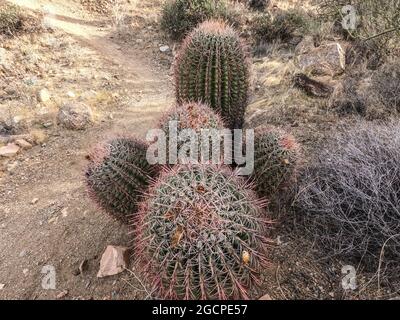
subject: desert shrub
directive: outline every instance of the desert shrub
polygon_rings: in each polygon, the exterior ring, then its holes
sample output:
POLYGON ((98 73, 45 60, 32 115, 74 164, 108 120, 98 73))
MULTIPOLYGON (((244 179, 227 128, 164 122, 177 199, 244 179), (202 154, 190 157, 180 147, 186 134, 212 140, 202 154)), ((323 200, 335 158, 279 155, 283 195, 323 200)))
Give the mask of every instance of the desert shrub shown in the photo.
POLYGON ((344 30, 342 27, 342 31, 353 39, 358 39, 363 40, 370 39, 374 39, 378 42, 380 47, 390 48, 397 43, 400 35, 400 0, 354 0, 350 2, 346 0, 325 0, 320 2, 320 14, 321 18, 330 20, 338 26, 340 26, 347 13, 342 11, 344 6, 351 4, 355 9, 357 18, 355 30, 344 30))
POLYGON ((387 269, 399 268, 400 254, 400 138, 399 134, 400 126, 399 122, 394 122, 383 124, 375 124, 367 122, 361 122, 352 125, 351 129, 344 130, 336 134, 321 152, 310 163, 309 167, 303 172, 295 203, 298 210, 298 215, 304 227, 329 257, 336 255, 345 260, 357 263, 362 263, 367 270, 376 271, 380 260, 387 269))
POLYGON ((21 10, 18 6, 10 4, 0 4, 0 35, 13 36, 21 32, 26 33, 30 33, 39 32, 43 30, 42 25, 39 18, 35 16, 27 14, 21 10))
POLYGON ((376 71, 375 72, 372 78, 372 87, 375 93, 380 101, 384 106, 390 110, 395 110, 400 112, 400 62, 394 61, 386 64, 376 71))
POLYGON ((248 6, 252 9, 260 11, 264 11, 269 4, 270 1, 268 0, 248 0, 248 6))
POLYGON ((267 242, 265 234, 269 225, 266 221, 266 214, 263 201, 258 200, 252 188, 228 168, 208 165, 179 165, 162 173, 158 180, 151 186, 147 197, 142 203, 136 226, 135 253, 139 265, 153 285, 159 297, 166 299, 245 299, 262 281, 261 273, 266 264, 265 253, 267 242))
POLYGON ((288 40, 295 36, 296 32, 300 35, 305 34, 308 29, 308 23, 306 15, 301 11, 292 9, 287 11, 282 11, 273 16, 267 12, 256 14, 251 21, 251 29, 253 36, 257 42, 271 42, 275 40, 287 41, 288 40))
POLYGON ((358 114, 364 116, 366 115, 369 102, 365 93, 359 90, 360 84, 360 80, 354 77, 350 76, 345 78, 341 83, 336 86, 334 92, 330 98, 329 103, 330 108, 342 116, 352 114, 358 114))
POLYGON ((364 65, 367 69, 371 70, 375 70, 383 64, 385 58, 385 54, 382 50, 378 43, 372 40, 370 41, 363 41, 357 40, 347 47, 346 52, 346 65, 350 67, 364 65))
POLYGON ((18 30, 22 28, 22 19, 23 19, 21 11, 20 11, 18 6, 13 5, 9 4, 2 4, 4 5, 0 5, 0 33, 4 34, 11 35, 18 31, 18 30))
POLYGON ((217 19, 224 19, 233 24, 234 17, 230 15, 227 5, 226 0, 170 0, 164 5, 162 13, 161 25, 162 29, 166 31, 171 38, 175 40, 181 40, 193 29, 200 23, 206 20, 214 18, 217 19))

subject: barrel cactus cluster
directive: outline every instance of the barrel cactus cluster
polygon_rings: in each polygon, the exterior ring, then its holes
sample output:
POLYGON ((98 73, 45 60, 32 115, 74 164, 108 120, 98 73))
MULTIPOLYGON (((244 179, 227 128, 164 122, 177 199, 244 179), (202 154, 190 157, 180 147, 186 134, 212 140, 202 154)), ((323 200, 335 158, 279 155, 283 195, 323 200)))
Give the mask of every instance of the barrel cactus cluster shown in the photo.
MULTIPOLYGON (((133 260, 153 286, 157 297, 167 299, 247 299, 262 283, 262 273, 267 264, 268 232, 271 225, 265 196, 270 196, 294 176, 297 158, 297 145, 293 137, 278 129, 258 132, 255 140, 255 171, 252 179, 240 177, 233 165, 206 162, 169 164, 160 169, 158 165, 150 165, 146 159, 146 144, 137 139, 116 138, 100 144, 89 156, 89 163, 86 173, 86 181, 91 195, 102 208, 123 222, 131 222, 133 229, 133 260), (246 183, 253 179, 258 186, 246 183)), ((206 21, 189 34, 183 44, 175 64, 176 98, 177 102, 162 118, 158 126, 165 134, 167 140, 171 139, 170 123, 175 120, 178 133, 187 128, 198 134, 202 129, 228 130, 242 128, 249 91, 249 60, 245 47, 236 32, 222 21, 206 21)))

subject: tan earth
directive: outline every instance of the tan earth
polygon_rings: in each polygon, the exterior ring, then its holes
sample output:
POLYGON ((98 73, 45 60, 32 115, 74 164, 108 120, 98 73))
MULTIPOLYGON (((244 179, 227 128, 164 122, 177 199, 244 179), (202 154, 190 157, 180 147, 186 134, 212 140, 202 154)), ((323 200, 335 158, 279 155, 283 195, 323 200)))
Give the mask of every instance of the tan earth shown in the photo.
MULTIPOLYGON (((130 238, 126 227, 114 221, 95 207, 86 196, 82 173, 85 166, 85 157, 90 146, 105 137, 116 132, 123 132, 143 137, 148 129, 153 127, 160 115, 173 101, 173 92, 168 70, 161 72, 152 66, 150 57, 143 51, 126 46, 122 48, 108 37, 110 30, 101 30, 96 25, 96 21, 81 20, 78 9, 72 14, 73 5, 63 6, 61 1, 50 2, 56 15, 51 19, 55 29, 68 34, 79 43, 82 48, 89 51, 101 70, 117 72, 123 81, 124 94, 131 98, 130 104, 113 112, 112 120, 101 122, 84 132, 62 131, 53 134, 44 146, 38 146, 18 157, 18 169, 11 175, 4 177, 0 183, 0 283, 5 285, 0 291, 0 299, 51 299, 63 292, 68 291, 64 298, 106 299, 146 297, 140 282, 135 283, 130 273, 98 280, 96 276, 101 256, 108 244, 129 245, 130 238), (43 290, 42 280, 46 274, 40 273, 45 265, 53 265, 56 270, 56 290, 43 290), (84 274, 77 276, 73 275, 84 260, 88 260, 88 267, 84 274), (33 205, 32 199, 39 199, 33 205)), ((38 10, 50 1, 13 1, 27 8, 38 10)))

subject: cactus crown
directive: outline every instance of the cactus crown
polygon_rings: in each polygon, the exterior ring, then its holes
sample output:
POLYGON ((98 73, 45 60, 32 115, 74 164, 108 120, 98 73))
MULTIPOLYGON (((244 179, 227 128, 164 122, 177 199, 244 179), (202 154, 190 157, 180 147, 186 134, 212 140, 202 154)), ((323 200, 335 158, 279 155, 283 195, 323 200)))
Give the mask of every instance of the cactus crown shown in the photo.
POLYGON ((238 128, 242 126, 248 95, 249 83, 249 66, 247 53, 239 37, 233 29, 221 21, 206 21, 194 30, 185 40, 177 59, 175 68, 176 88, 176 94, 178 103, 193 101, 205 103, 220 114, 230 128, 238 128))
POLYGON ((265 264, 263 252, 265 241, 264 234, 266 225, 263 207, 265 203, 259 200, 246 184, 228 168, 205 165, 179 165, 162 173, 158 181, 150 188, 149 197, 142 203, 137 226, 136 255, 162 298, 179 299, 211 299, 248 298, 248 287, 255 283, 259 283, 259 272, 265 264))
POLYGON ((269 196, 292 181, 296 170, 299 158, 299 147, 293 136, 286 133, 280 129, 272 127, 267 127, 256 130, 255 135, 255 142, 254 146, 255 150, 254 161, 255 159, 254 171, 254 175, 257 182, 257 188, 261 194, 269 196))
POLYGON ((122 222, 127 223, 130 216, 135 213, 141 193, 145 190, 149 183, 150 177, 154 176, 158 169, 147 162, 146 157, 147 144, 140 140, 132 138, 117 137, 101 143, 95 147, 89 156, 89 162, 85 174, 86 182, 89 194, 94 201, 103 209, 108 213, 122 222))
MULTIPOLYGON (((207 135, 209 136, 208 149, 209 150, 208 159, 211 160, 214 152, 218 152, 216 149, 222 150, 223 146, 223 140, 221 137, 220 143, 212 144, 213 135, 216 134, 220 136, 220 131, 214 132, 211 130, 221 130, 225 128, 224 124, 219 115, 215 113, 212 109, 205 105, 198 103, 194 103, 192 102, 171 108, 160 121, 159 127, 166 133, 167 145, 172 137, 169 126, 171 121, 177 121, 177 134, 179 135, 182 130, 189 129, 193 130, 197 135, 198 141, 198 153, 196 161, 203 162, 202 146, 201 141, 201 130, 207 129, 207 135)), ((182 141, 176 141, 178 148, 181 148, 184 142, 182 141)), ((180 159, 179 162, 185 162, 180 159)), ((189 152, 185 155, 189 156, 189 152)))
POLYGON ((198 133, 201 129, 224 129, 224 124, 219 115, 217 114, 207 106, 203 104, 197 103, 188 103, 182 105, 171 108, 164 116, 160 122, 160 127, 164 132, 168 132, 168 127, 169 121, 174 121, 174 120, 178 122, 178 130, 187 129, 192 129, 198 133))

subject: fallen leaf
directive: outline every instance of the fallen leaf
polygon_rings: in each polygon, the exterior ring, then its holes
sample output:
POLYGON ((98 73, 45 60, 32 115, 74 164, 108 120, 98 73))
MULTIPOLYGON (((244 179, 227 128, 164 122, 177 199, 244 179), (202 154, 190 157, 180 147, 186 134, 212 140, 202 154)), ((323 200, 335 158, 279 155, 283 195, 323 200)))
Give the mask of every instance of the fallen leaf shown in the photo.
POLYGON ((181 240, 183 236, 183 228, 182 226, 178 226, 176 231, 172 238, 172 247, 176 247, 179 243, 181 240))
POLYGON ((244 264, 248 264, 250 260, 250 255, 248 251, 243 251, 242 256, 242 260, 244 264))

